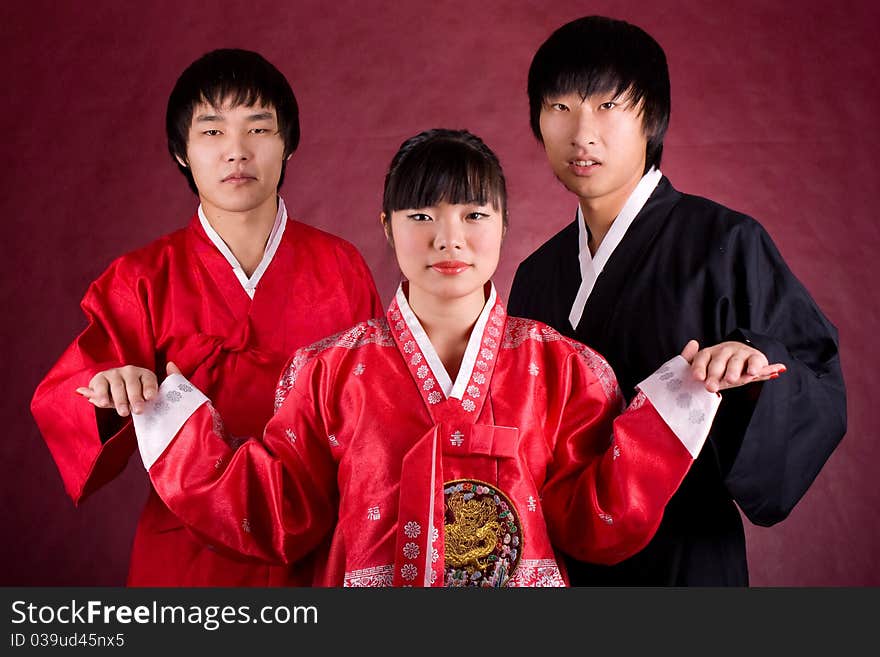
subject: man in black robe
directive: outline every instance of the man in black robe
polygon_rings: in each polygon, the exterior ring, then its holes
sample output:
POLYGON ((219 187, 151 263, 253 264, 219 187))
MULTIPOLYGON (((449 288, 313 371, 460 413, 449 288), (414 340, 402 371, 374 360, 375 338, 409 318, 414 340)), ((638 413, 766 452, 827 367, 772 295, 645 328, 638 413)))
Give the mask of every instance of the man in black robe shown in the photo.
MULTIPOLYGON (((572 585, 748 586, 745 538, 738 506, 752 523, 767 526, 783 520, 809 487, 846 430, 845 389, 839 360, 837 332, 784 262, 766 231, 755 220, 708 200, 678 192, 658 170, 670 108, 669 76, 664 52, 655 40, 635 25, 593 15, 570 22, 554 32, 533 57, 528 79, 531 125, 558 179, 579 198, 577 218, 519 265, 510 294, 509 314, 537 319, 601 352, 613 367, 625 394, 693 337, 703 346, 732 341, 750 344, 772 362, 785 364, 787 372, 772 383, 754 383, 726 393, 704 450, 669 505, 656 536, 641 553, 613 567, 567 561, 572 585)), ((748 365, 732 361, 720 372, 710 361, 704 374, 709 388, 748 365)))

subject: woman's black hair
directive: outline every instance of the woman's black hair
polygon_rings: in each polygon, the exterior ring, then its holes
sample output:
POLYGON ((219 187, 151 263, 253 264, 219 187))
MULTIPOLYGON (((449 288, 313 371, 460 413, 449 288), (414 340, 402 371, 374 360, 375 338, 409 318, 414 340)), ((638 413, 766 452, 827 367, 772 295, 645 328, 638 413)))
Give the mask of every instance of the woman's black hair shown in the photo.
POLYGON ((505 229, 508 222, 506 184, 502 168, 496 155, 482 140, 466 130, 432 129, 418 134, 404 141, 392 159, 385 181, 382 207, 386 222, 390 221, 391 213, 397 210, 430 207, 442 202, 453 204, 477 203, 483 205, 490 204, 501 213, 505 229))

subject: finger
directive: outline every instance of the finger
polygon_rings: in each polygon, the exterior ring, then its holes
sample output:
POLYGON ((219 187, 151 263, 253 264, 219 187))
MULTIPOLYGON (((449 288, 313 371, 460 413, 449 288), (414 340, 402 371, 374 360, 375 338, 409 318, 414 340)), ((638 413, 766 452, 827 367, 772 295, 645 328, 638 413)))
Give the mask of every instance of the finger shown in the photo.
POLYGON ((731 386, 739 385, 742 379, 748 376, 748 373, 744 371, 748 354, 736 350, 727 362, 723 378, 725 383, 731 386))
POLYGON ((110 383, 103 372, 94 376, 89 383, 88 389, 91 391, 91 397, 88 399, 101 408, 109 408, 113 406, 110 394, 110 383))
POLYGON ((99 408, 106 408, 110 407, 109 400, 104 400, 103 402, 96 397, 95 391, 87 387, 79 387, 75 392, 83 397, 87 401, 99 408))
POLYGON ((691 367, 691 371, 695 380, 705 381, 707 374, 707 368, 711 359, 711 349, 703 349, 694 356, 691 367))
POLYGON ((770 378, 777 378, 786 371, 786 367, 780 363, 777 363, 765 366, 757 372, 756 376, 763 379, 770 378))
POLYGON ((126 394, 131 411, 138 415, 143 412, 145 401, 143 394, 142 384, 139 369, 125 367, 122 374, 126 394))
POLYGON ((696 355, 699 351, 699 343, 695 340, 690 340, 685 346, 681 352, 681 356, 691 364, 696 355))
POLYGON ((182 374, 181 370, 177 367, 175 363, 170 360, 166 365, 166 374, 170 376, 170 375, 175 374, 182 374))
POLYGON ((90 400, 94 397, 94 393, 91 388, 87 387, 80 387, 75 389, 75 393, 76 393, 90 400))
POLYGON ((727 348, 722 348, 717 350, 712 354, 712 358, 706 368, 706 377, 705 381, 707 390, 711 392, 716 392, 721 388, 721 384, 727 368, 727 363, 730 356, 730 352, 727 348))
POLYGON ((768 363, 766 356, 759 351, 753 350, 748 358, 747 367, 748 374, 757 375, 768 363))
POLYGON ((142 372, 140 376, 140 380, 144 399, 149 400, 154 398, 158 392, 158 382, 155 374, 151 371, 147 370, 142 372))
POLYGON ((119 373, 114 371, 105 374, 109 382, 111 399, 114 407, 119 415, 126 418, 130 412, 129 402, 127 397, 125 381, 119 373))

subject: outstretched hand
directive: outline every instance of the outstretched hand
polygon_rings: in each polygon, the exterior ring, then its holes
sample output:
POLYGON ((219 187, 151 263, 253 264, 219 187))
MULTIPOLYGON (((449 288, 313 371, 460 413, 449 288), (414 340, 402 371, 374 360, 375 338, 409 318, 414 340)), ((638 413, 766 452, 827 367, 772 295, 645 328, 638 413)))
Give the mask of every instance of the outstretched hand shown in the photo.
POLYGON ((691 365, 691 372, 696 380, 704 382, 706 388, 710 393, 747 384, 776 378, 787 369, 782 363, 769 364, 765 355, 758 350, 744 343, 733 341, 723 342, 708 348, 700 349, 697 340, 691 340, 685 346, 681 354, 691 365))
POLYGON ((76 392, 98 408, 114 408, 119 416, 126 417, 132 412, 138 414, 143 411, 145 402, 153 398, 158 392, 158 384, 156 376, 151 370, 134 366, 128 365, 122 367, 109 369, 98 373, 89 382, 87 386, 77 388, 76 392))
MULTIPOLYGON (((119 416, 126 417, 132 413, 139 414, 143 412, 146 403, 158 393, 158 381, 155 373, 148 369, 129 365, 100 372, 93 377, 87 386, 77 388, 76 392, 98 408, 114 408, 119 416)), ((172 361, 166 365, 166 375, 182 373, 172 361)))

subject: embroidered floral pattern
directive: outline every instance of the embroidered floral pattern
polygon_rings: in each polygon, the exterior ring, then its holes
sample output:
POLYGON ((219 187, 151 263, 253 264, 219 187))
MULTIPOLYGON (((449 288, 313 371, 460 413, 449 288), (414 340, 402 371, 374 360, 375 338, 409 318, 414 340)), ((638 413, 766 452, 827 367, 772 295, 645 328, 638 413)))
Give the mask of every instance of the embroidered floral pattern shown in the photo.
POLYGON ((405 535, 409 538, 417 538, 421 533, 421 527, 419 523, 415 521, 408 521, 404 527, 404 531, 405 535))
POLYGON ((278 411, 295 384, 297 378, 306 364, 326 350, 332 348, 356 349, 368 344, 377 344, 384 347, 393 347, 394 343, 387 321, 383 318, 363 322, 347 330, 328 337, 306 347, 297 350, 278 382, 275 395, 275 411, 278 411))
POLYGON ((419 546, 413 542, 407 542, 403 547, 403 553, 404 557, 411 560, 415 559, 419 556, 420 552, 419 546))
POLYGON ((405 563, 401 568, 401 576, 404 580, 411 581, 415 579, 418 575, 418 570, 416 566, 410 563, 405 563))

